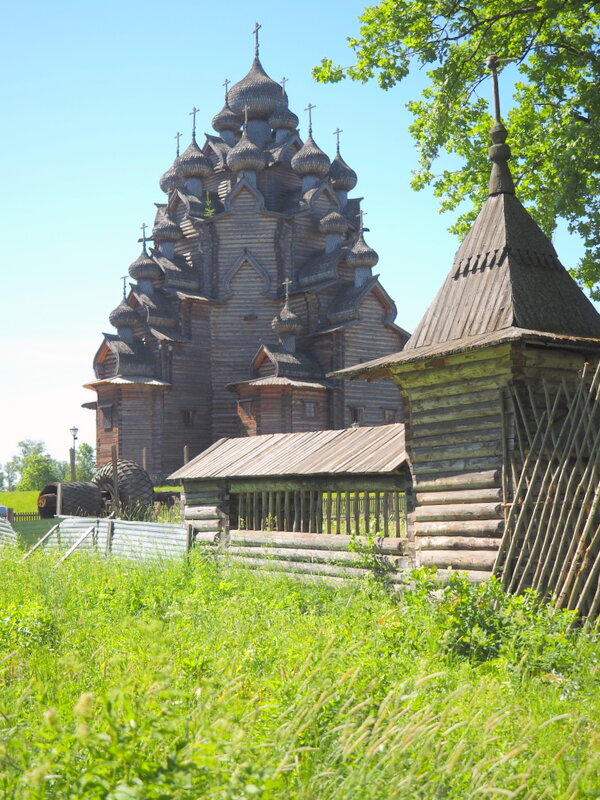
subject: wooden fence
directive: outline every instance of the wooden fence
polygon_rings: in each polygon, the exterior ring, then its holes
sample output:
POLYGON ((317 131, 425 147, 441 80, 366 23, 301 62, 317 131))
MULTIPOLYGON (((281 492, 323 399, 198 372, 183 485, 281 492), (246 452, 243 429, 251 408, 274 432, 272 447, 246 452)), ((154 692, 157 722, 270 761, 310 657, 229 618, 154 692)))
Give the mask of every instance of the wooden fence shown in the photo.
POLYGON ((590 377, 587 366, 578 380, 572 386, 564 382, 553 386, 542 383, 537 392, 530 386, 511 386, 506 394, 505 436, 508 444, 503 483, 507 513, 505 529, 493 570, 509 591, 518 593, 531 586, 558 607, 576 610, 584 616, 596 617, 600 609, 600 365, 590 377))
POLYGON ((284 491, 252 491, 232 492, 230 496, 231 528, 261 531, 281 531, 349 535, 363 535, 368 534, 399 538, 406 535, 406 494, 400 491, 351 491, 288 490, 284 491))
POLYGON ((31 522, 36 521, 41 519, 41 518, 38 512, 14 512, 12 515, 12 522, 31 522))

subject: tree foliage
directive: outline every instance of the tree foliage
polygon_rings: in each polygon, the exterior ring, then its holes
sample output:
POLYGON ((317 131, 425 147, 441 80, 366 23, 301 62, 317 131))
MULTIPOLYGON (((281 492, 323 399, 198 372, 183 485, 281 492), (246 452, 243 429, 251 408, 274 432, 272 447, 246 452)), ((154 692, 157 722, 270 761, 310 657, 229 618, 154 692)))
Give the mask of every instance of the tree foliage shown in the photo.
POLYGON ((346 77, 364 82, 376 77, 380 86, 387 90, 418 69, 425 69, 429 82, 419 98, 407 104, 414 118, 410 129, 419 149, 419 166, 413 173, 412 188, 432 187, 444 210, 456 210, 467 197, 473 201, 472 209, 460 215, 451 230, 464 235, 485 197, 489 167, 486 143, 492 120, 489 110, 489 88, 481 86, 490 75, 484 67, 485 56, 495 53, 509 69, 501 85, 501 94, 514 81, 513 103, 504 115, 513 154, 511 166, 519 197, 549 236, 560 218, 566 221, 570 231, 583 237, 586 253, 573 273, 595 299, 600 299, 600 16, 594 3, 575 0, 384 0, 361 14, 360 37, 348 39, 357 59, 353 66, 342 68, 326 58, 313 71, 319 81, 336 82, 346 77), (459 168, 436 168, 448 153, 459 168))
MULTIPOLYGON (((23 491, 33 490, 38 491, 47 483, 70 480, 70 472, 68 462, 52 458, 46 451, 46 445, 43 441, 26 439, 18 442, 18 452, 2 466, 3 478, 0 488, 6 485, 7 490, 17 489, 23 491)), ((91 480, 95 471, 94 449, 88 444, 84 443, 77 449, 76 460, 77 479, 81 481, 91 480)))

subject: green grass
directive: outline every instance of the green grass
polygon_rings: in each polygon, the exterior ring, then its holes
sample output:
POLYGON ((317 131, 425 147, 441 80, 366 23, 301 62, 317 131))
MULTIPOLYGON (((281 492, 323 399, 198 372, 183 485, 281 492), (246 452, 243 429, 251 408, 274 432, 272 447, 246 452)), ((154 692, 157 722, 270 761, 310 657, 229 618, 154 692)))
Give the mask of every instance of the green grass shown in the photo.
POLYGON ((285 798, 345 800, 518 798, 522 800, 597 798, 599 793, 600 700, 597 632, 573 632, 571 615, 540 610, 532 596, 508 599, 494 583, 475 589, 457 578, 434 599, 427 576, 417 577, 416 589, 396 598, 372 580, 341 587, 310 585, 215 564, 195 554, 190 562, 145 566, 77 555, 52 572, 57 554, 42 554, 22 564, 9 547, 0 554, 0 796, 13 800, 161 798, 239 800, 285 798))
POLYGON ((0 505, 5 505, 13 508, 15 512, 38 512, 37 500, 39 495, 39 491, 13 491, 11 492, 0 492, 0 505))

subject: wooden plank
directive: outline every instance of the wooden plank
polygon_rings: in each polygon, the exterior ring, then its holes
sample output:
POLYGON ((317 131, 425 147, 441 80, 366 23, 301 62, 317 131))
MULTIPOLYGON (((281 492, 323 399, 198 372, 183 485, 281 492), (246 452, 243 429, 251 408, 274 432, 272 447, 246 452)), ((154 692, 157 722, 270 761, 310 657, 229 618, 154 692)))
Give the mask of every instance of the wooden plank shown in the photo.
POLYGON ((391 473, 387 475, 375 475, 365 474, 362 478, 354 475, 328 475, 307 477, 295 476, 284 478, 278 476, 241 479, 232 479, 230 483, 230 492, 235 493, 246 491, 250 492, 267 490, 276 491, 310 490, 317 491, 345 491, 364 490, 377 491, 392 490, 396 489, 403 490, 409 483, 406 475, 401 473, 391 473))
POLYGON ((429 536, 438 535, 449 535, 454 534, 468 536, 495 536, 502 533, 504 525, 504 519, 495 520, 446 521, 414 521, 415 538, 421 535, 429 536))
POLYGON ((437 536, 419 536, 418 545, 420 550, 492 550, 497 551, 501 543, 501 539, 497 538, 454 536, 447 536, 439 535, 437 536))
POLYGON ((458 475, 442 475, 438 477, 433 476, 423 479, 417 478, 414 489, 418 492, 451 490, 483 488, 495 488, 499 486, 499 471, 497 469, 484 471, 468 473, 464 472, 458 475))
POLYGON ((418 559, 421 566, 451 567, 454 569, 472 569, 476 570, 485 569, 492 569, 496 555, 496 550, 487 550, 483 551, 469 550, 460 551, 450 550, 420 550, 418 559))
POLYGON ((502 517, 502 503, 468 503, 433 505, 428 505, 417 507, 415 514, 416 522, 432 520, 461 520, 484 519, 496 519, 502 517))
POLYGON ((418 505, 437 505, 457 503, 462 503, 466 504, 475 503, 490 503, 502 500, 502 490, 499 488, 484 488, 480 489, 453 490, 441 491, 424 491, 416 493, 416 500, 418 505))
MULTIPOLYGON (((348 535, 309 533, 270 532, 243 530, 230 530, 228 536, 228 543, 231 548, 238 546, 254 546, 261 547, 268 546, 298 549, 306 547, 310 549, 347 551, 349 546, 358 543, 366 546, 370 544, 370 540, 365 537, 356 537, 348 535)), ((373 540, 374 552, 384 554, 400 556, 406 554, 406 539, 379 537, 373 540)), ((213 543, 213 537, 207 536, 205 540, 196 537, 199 542, 213 543)))

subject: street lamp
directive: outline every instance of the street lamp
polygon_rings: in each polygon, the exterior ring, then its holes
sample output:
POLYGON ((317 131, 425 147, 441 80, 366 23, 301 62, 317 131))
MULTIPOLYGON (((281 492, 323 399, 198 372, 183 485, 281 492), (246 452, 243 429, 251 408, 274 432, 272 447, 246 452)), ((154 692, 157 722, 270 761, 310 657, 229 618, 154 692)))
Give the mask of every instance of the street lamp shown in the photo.
POLYGON ((69 429, 73 440, 73 444, 70 450, 70 462, 71 480, 76 482, 76 474, 75 457, 77 436, 79 430, 75 425, 69 429))

